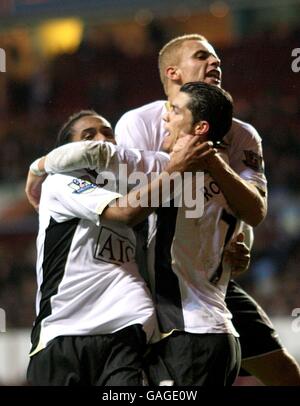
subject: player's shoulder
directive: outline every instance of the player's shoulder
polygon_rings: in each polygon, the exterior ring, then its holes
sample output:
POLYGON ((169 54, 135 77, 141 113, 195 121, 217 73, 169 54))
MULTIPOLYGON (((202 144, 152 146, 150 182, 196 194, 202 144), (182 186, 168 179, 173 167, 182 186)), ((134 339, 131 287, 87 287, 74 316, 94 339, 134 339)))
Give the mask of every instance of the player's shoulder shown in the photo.
POLYGON ((57 189, 61 189, 65 178, 63 177, 66 175, 60 174, 49 174, 45 180, 42 185, 42 193, 45 195, 53 195, 59 190, 57 189))
POLYGON ((75 182, 80 180, 80 175, 82 175, 81 171, 74 171, 73 173, 65 174, 55 173, 57 174, 52 174, 48 175, 46 179, 43 183, 43 190, 47 192, 49 194, 54 194, 58 192, 58 190, 62 190, 67 188, 75 182))
MULTIPOLYGON (((41 196, 41 206, 44 207, 50 204, 50 202, 56 201, 59 200, 60 196, 64 195, 65 193, 66 187, 68 183, 66 181, 66 175, 60 174, 49 174, 45 180, 42 185, 41 196)), ((71 181, 70 176, 69 178, 69 184, 71 181)))
POLYGON ((258 132, 253 125, 236 118, 233 118, 232 125, 231 129, 229 133, 230 134, 235 138, 239 138, 241 142, 241 138, 246 138, 256 140, 257 142, 261 142, 261 138, 258 132))
MULTIPOLYGON (((56 173, 52 174, 49 174, 46 179, 44 183, 45 184, 51 184, 51 185, 55 184, 59 184, 64 183, 70 179, 71 179, 74 177, 73 173, 56 173)), ((74 173, 75 175, 75 170, 74 173)))
POLYGON ((157 118, 161 119, 161 116, 163 111, 165 107, 165 101, 163 100, 158 100, 128 111, 122 115, 119 121, 120 123, 124 120, 142 120, 146 122, 147 121, 157 118))

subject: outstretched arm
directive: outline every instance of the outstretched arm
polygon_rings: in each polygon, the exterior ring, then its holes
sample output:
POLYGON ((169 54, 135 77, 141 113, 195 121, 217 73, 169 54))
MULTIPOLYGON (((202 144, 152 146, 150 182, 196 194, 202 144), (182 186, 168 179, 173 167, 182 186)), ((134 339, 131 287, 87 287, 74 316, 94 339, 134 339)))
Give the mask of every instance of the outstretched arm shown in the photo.
MULTIPOLYGON (((110 171, 117 174, 119 169, 119 164, 127 164, 127 176, 136 171, 142 172, 148 175, 152 173, 161 173, 167 165, 170 159, 169 155, 163 152, 146 151, 142 151, 135 149, 126 149, 107 142, 97 141, 83 141, 66 144, 53 150, 47 156, 35 161, 31 166, 27 179, 25 190, 29 201, 36 209, 39 203, 41 185, 44 179, 40 176, 45 173, 56 173, 69 172, 83 168, 110 171)), ((192 159, 195 160, 199 156, 195 154, 192 159)), ((204 151, 208 144, 201 147, 204 151)), ((191 135, 187 139, 191 139, 191 135)))
POLYGON ((50 152, 45 158, 44 164, 40 162, 40 166, 48 173, 58 173, 69 172, 83 168, 100 171, 106 170, 116 172, 117 166, 122 163, 127 164, 127 172, 129 174, 135 171, 140 171, 147 174, 153 172, 160 172, 167 164, 169 160, 169 156, 163 152, 143 151, 136 149, 126 149, 108 142, 100 141, 81 141, 78 142, 66 144, 50 152))
POLYGON ((127 172, 128 175, 133 172, 138 171, 148 174, 153 172, 160 173, 166 166, 169 161, 169 156, 162 152, 142 151, 135 149, 126 149, 107 142, 99 141, 82 141, 66 144, 53 150, 45 157, 38 159, 30 166, 30 170, 27 179, 25 191, 29 202, 36 208, 38 207, 40 195, 38 192, 44 179, 41 176, 47 173, 59 173, 70 172, 83 168, 101 171, 106 170, 114 173, 118 173, 119 164, 126 164, 127 172))
POLYGON ((43 180, 42 176, 47 173, 58 173, 71 172, 82 168, 93 169, 100 171, 104 170, 118 173, 119 164, 127 164, 127 173, 129 176, 132 172, 139 171, 148 174, 154 172, 159 173, 165 168, 169 161, 169 156, 163 152, 142 151, 135 149, 126 149, 107 142, 99 141, 81 141, 67 144, 53 150, 45 157, 38 159, 30 166, 30 170, 27 178, 25 192, 30 203, 36 208, 38 207, 40 195, 37 191, 40 191, 43 180))

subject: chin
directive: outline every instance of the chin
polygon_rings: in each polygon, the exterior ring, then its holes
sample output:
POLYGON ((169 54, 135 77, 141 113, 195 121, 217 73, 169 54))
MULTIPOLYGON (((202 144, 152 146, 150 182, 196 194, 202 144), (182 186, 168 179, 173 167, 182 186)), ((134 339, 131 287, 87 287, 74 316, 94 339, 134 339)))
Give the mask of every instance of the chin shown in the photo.
POLYGON ((214 85, 218 87, 221 87, 221 81, 213 78, 207 78, 205 81, 205 83, 212 85, 214 85))
POLYGON ((167 144, 169 143, 163 143, 161 146, 160 151, 167 152, 165 153, 170 153, 170 149, 171 149, 169 145, 167 144))

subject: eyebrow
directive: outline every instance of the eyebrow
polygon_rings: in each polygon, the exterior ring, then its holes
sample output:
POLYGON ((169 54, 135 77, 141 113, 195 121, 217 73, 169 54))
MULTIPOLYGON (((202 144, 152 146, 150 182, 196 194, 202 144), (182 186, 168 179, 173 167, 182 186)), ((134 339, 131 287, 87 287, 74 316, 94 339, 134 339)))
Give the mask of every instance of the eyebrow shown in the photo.
POLYGON ((173 110, 174 109, 180 110, 180 106, 179 108, 178 104, 175 104, 171 103, 170 106, 173 110))
POLYGON ((95 127, 88 127, 90 128, 86 128, 81 131, 81 134, 84 134, 86 132, 90 132, 91 130, 95 130, 95 127))
POLYGON ((210 55, 211 55, 218 59, 220 59, 217 55, 217 54, 207 51, 203 50, 198 50, 192 55, 194 56, 198 56, 196 55, 202 54, 206 56, 207 59, 210 55))

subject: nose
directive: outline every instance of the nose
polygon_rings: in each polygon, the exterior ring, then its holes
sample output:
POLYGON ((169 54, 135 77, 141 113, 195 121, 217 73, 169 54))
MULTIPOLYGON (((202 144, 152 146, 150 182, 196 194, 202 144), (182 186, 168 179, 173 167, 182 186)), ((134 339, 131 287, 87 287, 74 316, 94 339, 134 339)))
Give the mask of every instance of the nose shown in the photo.
POLYGON ((220 67, 221 63, 221 60, 215 55, 211 54, 209 58, 209 63, 212 67, 213 66, 217 68, 220 67))
POLYGON ((107 140, 107 136, 103 134, 100 132, 98 132, 94 138, 93 140, 96 141, 105 141, 107 140))

